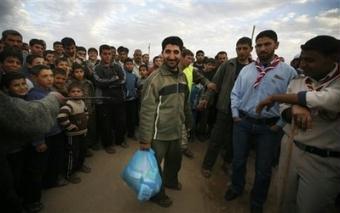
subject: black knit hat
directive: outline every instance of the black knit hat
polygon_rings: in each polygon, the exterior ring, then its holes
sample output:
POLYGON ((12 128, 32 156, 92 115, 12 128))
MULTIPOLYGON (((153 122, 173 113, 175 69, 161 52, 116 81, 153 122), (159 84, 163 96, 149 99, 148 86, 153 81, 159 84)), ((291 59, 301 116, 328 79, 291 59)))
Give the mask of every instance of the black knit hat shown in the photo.
POLYGON ((304 51, 313 50, 318 52, 324 55, 329 56, 327 55, 339 54, 340 50, 340 40, 337 39, 331 36, 325 35, 319 35, 321 36, 317 36, 307 41, 305 44, 301 45, 301 49, 304 51))

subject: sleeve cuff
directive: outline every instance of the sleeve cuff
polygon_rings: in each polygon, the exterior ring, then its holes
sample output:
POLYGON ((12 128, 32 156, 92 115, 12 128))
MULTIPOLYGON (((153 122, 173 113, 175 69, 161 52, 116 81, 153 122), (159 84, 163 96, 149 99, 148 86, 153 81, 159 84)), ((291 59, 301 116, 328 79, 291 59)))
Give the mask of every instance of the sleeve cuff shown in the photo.
POLYGON ((307 91, 302 91, 297 93, 299 105, 305 106, 307 105, 306 100, 306 95, 307 91))

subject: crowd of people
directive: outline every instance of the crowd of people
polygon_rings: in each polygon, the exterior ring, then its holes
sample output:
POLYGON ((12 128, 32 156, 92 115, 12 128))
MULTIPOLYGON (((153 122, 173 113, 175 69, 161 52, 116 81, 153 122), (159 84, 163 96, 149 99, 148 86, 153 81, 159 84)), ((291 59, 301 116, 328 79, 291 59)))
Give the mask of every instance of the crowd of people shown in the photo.
POLYGON ((152 148, 155 152, 163 182, 160 192, 149 200, 163 207, 170 207, 173 201, 166 193, 165 188, 181 190, 182 186, 178 178, 183 156, 194 158, 189 142, 196 140, 209 143, 200 169, 203 176, 209 178, 219 155, 223 155, 223 168, 229 176, 229 186, 224 197, 227 202, 240 196, 244 190, 247 160, 250 148, 256 151, 255 168, 255 179, 250 198, 250 212, 262 212, 270 185, 272 168, 277 165, 286 183, 282 184, 280 206, 281 212, 320 212, 333 207, 340 190, 340 146, 338 142, 340 121, 339 115, 340 93, 340 40, 330 36, 316 36, 301 46, 301 53, 288 64, 274 52, 280 47, 276 31, 268 30, 260 32, 255 39, 256 61, 250 56, 253 49, 252 39, 245 37, 238 38, 235 47, 237 57, 229 59, 225 51, 218 52, 215 57, 207 57, 202 49, 194 53, 185 46, 181 38, 174 36, 166 37, 162 43, 162 52, 150 62, 149 55, 136 48, 129 58, 129 49, 123 46, 117 47, 103 44, 98 48, 77 46, 73 38, 67 37, 53 43, 53 50, 46 50, 46 42, 41 39, 31 39, 28 44, 24 43, 22 35, 16 30, 4 30, 0 43, 1 115, 0 119, 1 135, 0 158, 1 171, 0 186, 1 205, 5 212, 39 212, 43 207, 41 189, 81 183, 79 172, 90 173, 91 169, 86 163, 86 158, 92 156, 95 150, 102 148, 109 154, 115 154, 117 145, 128 149, 127 139, 139 141, 141 150, 152 148), (28 127, 21 131, 14 128, 20 127, 28 127))

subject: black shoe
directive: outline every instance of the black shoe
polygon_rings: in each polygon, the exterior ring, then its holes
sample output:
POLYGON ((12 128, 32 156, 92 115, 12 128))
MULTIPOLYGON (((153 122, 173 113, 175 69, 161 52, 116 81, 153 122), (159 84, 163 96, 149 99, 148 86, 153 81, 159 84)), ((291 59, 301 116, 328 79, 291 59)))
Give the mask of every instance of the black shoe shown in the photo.
POLYGON ((44 205, 40 202, 35 202, 27 205, 25 205, 25 209, 27 213, 35 213, 39 212, 43 209, 44 205))
POLYGON ((179 181, 178 184, 174 186, 170 185, 164 184, 165 187, 171 189, 179 191, 183 190, 182 189, 182 185, 179 181))
POLYGON ((85 173, 90 173, 91 172, 91 168, 85 165, 82 165, 79 171, 85 173))
POLYGON ((231 189, 230 189, 225 193, 224 198, 226 201, 230 201, 233 200, 239 196, 240 194, 235 192, 231 189))
POLYGON ((255 206, 251 206, 251 213, 262 213, 263 212, 263 208, 261 207, 255 206))
POLYGON ((110 147, 106 147, 105 150, 108 154, 112 154, 116 153, 116 151, 114 147, 115 146, 108 146, 110 147))
POLYGON ((172 202, 171 198, 166 195, 163 196, 159 198, 160 197, 152 197, 150 200, 150 201, 155 203, 160 206, 166 208, 172 205, 173 201, 172 202))

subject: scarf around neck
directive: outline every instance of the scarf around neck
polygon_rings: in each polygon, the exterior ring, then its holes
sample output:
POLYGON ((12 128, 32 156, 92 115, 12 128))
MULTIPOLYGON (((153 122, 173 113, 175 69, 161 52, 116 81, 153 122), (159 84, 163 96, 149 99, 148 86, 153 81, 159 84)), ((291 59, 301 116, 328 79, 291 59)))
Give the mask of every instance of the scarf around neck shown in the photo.
POLYGON ((257 78, 253 86, 255 88, 259 85, 261 81, 266 74, 268 72, 274 69, 280 63, 282 59, 276 55, 275 54, 273 59, 267 67, 264 67, 260 62, 258 58, 255 62, 255 64, 256 68, 259 73, 258 72, 257 78))

